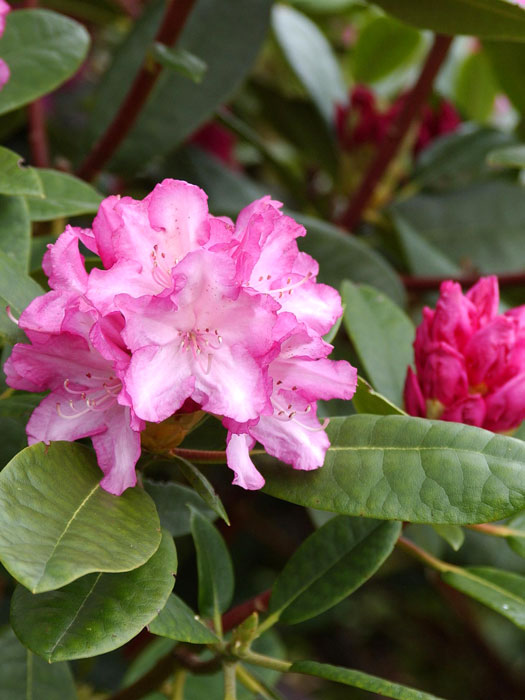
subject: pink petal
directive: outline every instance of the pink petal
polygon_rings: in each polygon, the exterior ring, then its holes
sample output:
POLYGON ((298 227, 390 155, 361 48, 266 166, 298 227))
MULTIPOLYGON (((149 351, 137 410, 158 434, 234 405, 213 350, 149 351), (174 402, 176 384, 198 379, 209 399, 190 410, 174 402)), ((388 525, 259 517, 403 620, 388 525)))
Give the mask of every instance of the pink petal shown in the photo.
POLYGON ((264 486, 265 480, 255 466, 250 457, 249 452, 255 444, 255 440, 246 434, 240 434, 228 433, 226 451, 228 467, 236 474, 232 483, 248 490, 258 490, 264 486))
POLYGON ((525 418, 525 371, 504 384, 503 386, 485 397, 486 411, 486 417, 484 427, 495 432, 503 432, 511 430, 517 427, 525 418))
POLYGON ((437 343, 432 348, 426 358, 423 371, 418 373, 419 381, 424 397, 428 399, 436 399, 446 405, 466 396, 468 392, 468 380, 464 357, 453 348, 445 343, 437 343))
POLYGON ((49 442, 62 440, 71 441, 98 434, 106 430, 105 417, 105 412, 89 411, 83 414, 79 412, 77 414, 69 407, 68 403, 71 396, 65 390, 53 392, 43 400, 33 412, 26 428, 29 445, 39 442, 49 442), (67 418, 60 416, 59 411, 63 414, 67 418))
POLYGON ((111 410, 106 412, 105 419, 107 430, 103 433, 97 435, 92 438, 93 445, 97 454, 98 463, 105 475, 100 482, 103 489, 118 496, 127 488, 135 486, 136 482, 135 466, 141 454, 140 433, 130 429, 130 414, 129 409, 125 409, 119 406, 114 406, 111 410))
POLYGON ((416 375, 413 371, 411 367, 408 367, 404 390, 404 403, 406 412, 412 416, 421 417, 426 417, 426 404, 416 375))
POLYGON ((478 427, 488 427, 484 425, 486 412, 485 401, 480 395, 472 395, 457 402, 445 409, 441 417, 442 420, 464 423, 478 427))
POLYGON ((68 292, 76 291, 80 294, 85 293, 88 277, 84 264, 84 258, 80 253, 78 247, 78 236, 75 230, 68 226, 65 231, 60 235, 55 244, 49 245, 43 259, 43 270, 49 278, 49 283, 52 289, 64 290, 68 292))
POLYGON ((478 324, 481 326, 491 321, 498 314, 499 300, 499 293, 498 278, 495 276, 488 276, 480 279, 465 295, 476 307, 476 314, 478 318, 478 324))

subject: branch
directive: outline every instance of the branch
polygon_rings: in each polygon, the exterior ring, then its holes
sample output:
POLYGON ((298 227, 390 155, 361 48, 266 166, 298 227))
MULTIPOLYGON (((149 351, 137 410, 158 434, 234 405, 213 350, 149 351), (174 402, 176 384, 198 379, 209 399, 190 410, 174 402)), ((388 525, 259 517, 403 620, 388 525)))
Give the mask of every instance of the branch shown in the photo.
POLYGON ((254 612, 266 612, 271 594, 271 588, 261 593, 233 608, 224 614, 222 620, 223 632, 225 633, 238 626, 254 612))
MULTIPOLYGON (((424 277, 402 276, 403 283, 406 289, 412 291, 426 291, 439 289, 442 282, 451 279, 451 277, 424 277)), ((525 272, 511 273, 498 275, 498 279, 500 287, 525 285, 525 272)), ((474 275, 469 275, 453 278, 465 287, 470 287, 480 279, 481 275, 476 274, 474 275)))
POLYGON ((28 106, 29 128, 29 140, 31 149, 33 165, 43 168, 48 168, 50 165, 50 160, 45 121, 45 109, 43 99, 37 99, 28 106))
POLYGON ((123 9, 126 14, 133 19, 137 19, 139 17, 141 10, 139 0, 114 0, 115 3, 123 9))
POLYGON ((419 117, 421 110, 431 93, 435 78, 447 54, 453 37, 436 34, 432 48, 428 54, 420 75, 416 83, 404 100, 400 113, 390 126, 384 142, 377 154, 348 207, 341 217, 340 223, 351 232, 357 226, 377 186, 397 153, 414 121, 419 117))
MULTIPOLYGON (((146 57, 145 61, 137 74, 129 91, 112 122, 77 171, 78 176, 88 181, 93 179, 114 154, 135 123, 151 92, 160 74, 162 67, 156 62, 152 67, 146 57)), ((171 0, 154 41, 170 46, 174 44, 178 38, 193 7, 195 0, 171 0)))

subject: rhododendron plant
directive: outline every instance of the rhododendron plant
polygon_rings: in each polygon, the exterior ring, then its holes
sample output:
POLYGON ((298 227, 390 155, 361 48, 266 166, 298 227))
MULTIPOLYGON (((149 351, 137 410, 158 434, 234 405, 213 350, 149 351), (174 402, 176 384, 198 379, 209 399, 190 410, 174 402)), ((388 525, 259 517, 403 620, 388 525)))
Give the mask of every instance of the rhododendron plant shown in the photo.
POLYGON ((498 315, 499 294, 497 277, 484 277, 463 295, 459 284, 451 281, 443 282, 435 310, 425 307, 422 322, 417 331, 414 344, 416 373, 408 369, 405 387, 405 403, 407 411, 413 415, 467 423, 497 432, 506 432, 517 428, 525 418, 525 306, 515 308, 498 315))
MULTIPOLYGON (((5 31, 6 17, 11 9, 9 4, 4 0, 0 0, 0 38, 5 31)), ((9 67, 4 60, 0 59, 0 90, 9 79, 10 73, 9 67)))
POLYGON ((322 466, 329 441, 316 416, 316 399, 352 398, 356 385, 356 371, 349 363, 326 360, 333 347, 321 340, 342 312, 338 292, 315 281, 318 268, 314 260, 298 250, 295 238, 306 230, 280 212, 280 204, 265 197, 242 210, 236 223, 209 215, 204 191, 183 181, 164 180, 142 201, 114 196, 103 201, 91 229, 68 227, 46 254, 44 264, 52 290, 32 303, 18 321, 32 344, 17 344, 5 367, 8 385, 33 391, 52 390, 32 415, 27 428, 30 444, 91 436, 105 476, 100 485, 115 495, 136 483, 135 465, 140 454, 139 435, 146 421, 157 423, 171 417, 191 398, 196 408, 220 416, 234 435, 228 437, 228 464, 236 474, 235 483, 247 488, 260 488, 264 482, 246 452, 258 439, 272 455, 303 470, 322 466), (87 274, 78 246, 80 241, 100 256, 104 269, 94 268, 87 274))

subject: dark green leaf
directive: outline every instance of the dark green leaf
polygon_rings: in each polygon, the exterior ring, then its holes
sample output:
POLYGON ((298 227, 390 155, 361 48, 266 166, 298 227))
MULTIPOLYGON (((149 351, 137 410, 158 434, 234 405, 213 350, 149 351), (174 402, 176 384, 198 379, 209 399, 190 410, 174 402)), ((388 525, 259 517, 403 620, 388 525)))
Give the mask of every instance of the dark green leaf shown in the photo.
POLYGON ((10 68, 10 77, 0 94, 0 114, 6 113, 30 102, 56 88, 75 73, 86 56, 90 41, 88 32, 82 25, 64 16, 48 10, 32 9, 13 12, 7 17, 6 30, 0 42, 0 56, 10 68))
POLYGON ((403 403, 403 390, 407 368, 413 360, 412 343, 415 331, 411 321, 402 310, 383 294, 371 287, 354 284, 346 280, 342 286, 342 297, 345 305, 344 324, 367 375, 375 389, 399 406, 403 403))
POLYGON ((521 44, 502 42, 484 42, 484 49, 490 59, 497 78, 498 83, 515 107, 522 115, 525 111, 525 96, 523 88, 523 77, 525 69, 525 46, 521 44))
POLYGON ((41 698, 47 700, 76 700, 77 696, 73 677, 67 663, 58 663, 50 665, 23 646, 10 628, 4 628, 0 633, 0 657, 2 661, 0 668, 0 695, 3 700, 37 700, 41 698))
POLYGON ((159 546, 160 536, 159 523, 154 504, 141 488, 128 489, 120 496, 111 495, 100 487, 101 472, 92 451, 76 443, 56 442, 47 447, 41 443, 28 447, 17 455, 0 473, 0 557, 3 564, 18 581, 34 592, 46 591, 62 586, 91 571, 120 572, 135 569, 148 560, 159 546))
POLYGON ((217 642, 218 638, 210 629, 203 624, 190 607, 185 604, 179 597, 174 594, 169 596, 166 605, 155 619, 149 624, 149 631, 153 634, 182 642, 198 644, 205 644, 217 642))
POLYGON ((325 14, 341 12, 354 5, 361 4, 361 0, 293 0, 290 4, 305 12, 311 12, 317 14, 325 14))
POLYGON ((20 314, 36 296, 43 295, 44 291, 30 276, 25 274, 23 267, 13 263, 12 259, 0 249, 0 338, 12 344, 24 339, 24 336, 15 324, 5 316, 5 307, 9 306, 14 317, 18 318, 20 314))
POLYGON ((31 242, 31 224, 28 211, 28 207, 24 198, 20 196, 0 196, 0 251, 6 254, 14 265, 25 272, 28 270, 31 242))
POLYGON ((188 461, 180 457, 176 457, 177 461, 184 476, 188 482, 202 499, 208 507, 229 525, 230 523, 228 516, 218 495, 209 480, 204 476, 200 470, 188 461))
POLYGON ((355 670, 309 661, 298 661, 293 663, 290 672, 311 675, 331 681, 359 688, 379 695, 397 700, 441 700, 436 696, 404 686, 355 670))
POLYGON ((310 472, 301 472, 273 463, 260 468, 266 479, 265 492, 275 497, 305 506, 344 514, 415 522, 465 524, 491 521, 507 517, 525 508, 525 444, 521 441, 462 424, 400 416, 378 416, 357 415, 344 418, 333 418, 327 430, 331 443, 323 468, 310 472))
POLYGON ((463 569, 454 566, 453 569, 442 574, 444 580, 450 585, 467 595, 475 599, 509 619, 520 628, 525 629, 525 576, 489 567, 470 567, 463 569))
POLYGON ((464 543, 465 537, 462 528, 456 525, 440 525, 434 524, 433 527, 437 534, 441 537, 451 546, 454 551, 458 551, 464 543))
POLYGON ((23 166, 23 159, 16 153, 4 147, 0 147, 0 194, 9 195, 18 195, 43 196, 42 186, 38 176, 37 171, 33 168, 23 166))
POLYGON ((359 519, 339 516, 330 520, 306 539, 288 562, 273 586, 269 609, 270 615, 278 617, 284 623, 293 624, 313 617, 332 607, 359 587, 373 575, 390 554, 401 531, 401 523, 359 519))
POLYGON ((232 564, 228 550, 221 536, 210 521, 193 509, 191 515, 191 528, 197 554, 198 575, 199 583, 199 610, 203 616, 216 618, 227 609, 232 599, 234 587, 234 577, 232 564))
POLYGON ((525 41, 525 10, 504 0, 442 0, 438 3, 432 0, 373 0, 387 12, 407 23, 419 27, 450 35, 460 34, 475 35, 480 37, 513 41, 525 41))
POLYGON ((172 48, 158 42, 154 42, 151 52, 153 57, 158 63, 167 68, 176 71, 195 82, 200 83, 205 75, 208 65, 197 56, 183 49, 172 48))
POLYGON ((490 61, 485 52, 479 51, 467 56, 459 68, 455 85, 455 100, 467 118, 480 122, 486 121, 491 114, 495 98, 498 92, 498 85, 490 61))
POLYGON ((96 212, 103 198, 92 186, 70 174, 50 169, 36 169, 43 185, 44 199, 27 199, 31 221, 49 221, 57 218, 74 216, 96 212))
POLYGON ((516 534, 516 536, 508 537, 507 542, 513 551, 514 551, 521 557, 525 558, 525 512, 519 513, 508 521, 507 526, 512 529, 522 533, 522 537, 516 534))
POLYGON ((14 630, 24 645, 50 662, 71 659, 84 658, 106 653, 121 646, 138 634, 158 613, 164 606, 173 588, 173 576, 177 568, 177 558, 173 540, 170 535, 163 533, 160 545, 154 555, 143 565, 133 571, 117 574, 90 574, 59 590, 34 595, 21 586, 16 588, 11 605, 11 622, 14 630))
POLYGON ((500 148, 490 152, 487 157, 487 162, 490 166, 495 167, 525 168, 525 145, 517 145, 500 148))
POLYGON ((414 56, 421 43, 421 36, 418 31, 389 17, 383 16, 374 18, 360 31, 354 50, 353 58, 354 76, 357 82, 370 83, 380 80, 398 68, 408 63, 414 56))
POLYGON ((214 511, 206 506, 202 498, 192 489, 177 483, 170 483, 159 482, 143 479, 143 484, 146 491, 151 497, 155 503, 159 517, 161 526, 176 537, 191 533, 190 522, 190 513, 187 507, 189 505, 203 513, 208 519, 214 519, 215 515, 214 511))
POLYGON ((345 104, 348 98, 344 82, 336 59, 328 42, 315 23, 296 9, 277 3, 272 10, 272 26, 278 42, 290 65, 308 92, 319 111, 330 125, 334 123, 336 104, 345 104))
POLYGON ((372 387, 362 377, 358 377, 357 389, 352 400, 353 405, 358 413, 366 413, 376 415, 405 415, 404 411, 391 402, 385 397, 374 391, 372 387))

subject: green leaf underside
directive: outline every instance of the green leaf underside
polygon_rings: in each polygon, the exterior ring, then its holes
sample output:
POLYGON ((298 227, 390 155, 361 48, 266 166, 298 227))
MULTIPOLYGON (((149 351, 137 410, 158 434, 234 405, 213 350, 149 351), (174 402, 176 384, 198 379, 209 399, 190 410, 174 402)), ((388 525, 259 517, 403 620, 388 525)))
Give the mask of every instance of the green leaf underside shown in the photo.
POLYGON ((229 525, 230 524, 228 516, 222 503, 212 484, 196 466, 183 458, 177 457, 177 461, 184 477, 205 503, 207 506, 229 525))
POLYGON ((0 669, 0 695, 3 700, 65 700, 76 700, 77 696, 73 676, 66 663, 49 664, 23 646, 10 628, 6 627, 0 633, 0 655, 2 662, 0 669))
POLYGON ((407 23, 422 28, 445 34, 453 35, 458 34, 476 35, 480 37, 513 41, 525 41, 525 12, 518 6, 502 0, 442 0, 438 1, 430 0, 375 0, 373 1, 387 12, 407 23))
POLYGON ((268 613, 277 613, 283 623, 293 624, 311 618, 332 607, 355 590, 374 574, 391 552, 400 533, 401 523, 357 519, 339 516, 330 520, 306 539, 289 561, 275 582, 268 613))
POLYGON ((24 272, 28 271, 31 245, 31 224, 26 200, 20 196, 10 196, 0 195, 0 249, 10 260, 12 265, 24 272))
POLYGON ((176 71, 196 82, 201 82, 207 69, 207 64, 197 56, 189 52, 182 49, 172 48, 158 42, 154 42, 151 52, 154 58, 163 66, 176 71))
POLYGON ((458 551, 464 543, 465 537, 463 530, 458 525, 446 525, 434 524, 433 528, 437 534, 441 537, 451 546, 454 551, 458 551))
POLYGON ((182 642, 198 644, 205 644, 217 642, 218 640, 217 636, 199 620, 191 608, 184 603, 179 597, 174 594, 168 598, 166 605, 156 618, 149 624, 149 631, 153 634, 182 642))
POLYGON ((374 391, 372 387, 362 377, 358 377, 357 388, 352 400, 353 405, 358 413, 365 413, 377 415, 406 415, 404 411, 398 407, 381 394, 374 391))
POLYGON ((102 475, 92 451, 76 443, 56 442, 47 447, 41 443, 24 449, 0 472, 0 557, 3 564, 18 581, 34 592, 48 591, 65 585, 90 572, 122 572, 137 568, 146 562, 158 548, 160 540, 160 526, 154 504, 148 495, 140 488, 127 489, 121 496, 114 496, 103 490, 99 483, 102 475))
POLYGON ((519 530, 523 531, 523 537, 515 536, 507 538, 507 542, 511 549, 525 559, 525 512, 521 512, 508 521, 507 526, 515 530, 519 530))
POLYGON ((9 195, 17 195, 42 196, 43 192, 42 185, 36 170, 30 167, 24 167, 22 163, 23 159, 16 153, 6 148, 0 146, 0 194, 9 195))
POLYGON ((347 280, 341 285, 342 297, 345 307, 343 322, 358 355, 374 388, 400 407, 403 402, 403 390, 407 368, 413 360, 412 342, 414 335, 414 326, 404 312, 382 293, 371 287, 363 285, 359 286, 347 280))
POLYGON ((192 510, 191 519, 191 526, 197 557, 199 592, 198 596, 200 613, 205 617, 215 617, 225 611, 229 606, 233 597, 234 585, 234 577, 232 564, 228 550, 223 539, 212 523, 197 511, 192 510))
POLYGON ((70 174, 48 169, 38 169, 37 171, 43 187, 43 198, 38 199, 34 198, 27 199, 30 217, 32 221, 49 221, 57 218, 75 216, 83 214, 96 213, 103 198, 92 186, 70 174))
POLYGON ((331 681, 359 688, 379 695, 397 700, 442 700, 436 696, 426 693, 355 670, 343 668, 311 661, 298 661, 293 663, 290 672, 311 675, 331 681))
POLYGON ((512 621, 518 627, 525 629, 525 577, 518 574, 489 567, 469 567, 461 569, 455 567, 453 571, 446 572, 442 574, 444 580, 451 586, 480 602, 512 621))
POLYGON ((80 66, 87 53, 90 41, 88 31, 80 24, 64 16, 48 10, 32 9, 13 12, 7 17, 5 33, 0 40, 0 56, 10 68, 10 78, 0 93, 0 114, 6 113, 30 102, 41 96, 50 92, 71 77, 80 66))
POLYGON ((310 472, 300 472, 269 460, 260 467, 266 479, 265 492, 275 497, 308 507, 351 515, 425 523, 466 524, 492 521, 512 515, 525 507, 525 444, 521 441, 462 424, 400 416, 373 416, 361 414, 344 418, 333 418, 327 430, 331 443, 323 468, 310 472))
POLYGON ((142 566, 132 571, 116 574, 97 573, 88 575, 59 590, 34 595, 21 586, 16 588, 11 605, 11 623, 15 632, 24 645, 50 662, 90 657, 109 652, 121 646, 134 637, 155 618, 167 601, 173 587, 173 576, 177 568, 177 558, 173 538, 164 532, 159 547, 153 556, 142 566))
POLYGON ((525 168, 525 145, 519 145, 515 146, 509 146, 494 150, 487 157, 487 161, 490 166, 497 167, 504 167, 525 168))
POLYGON ((213 519, 215 515, 214 511, 207 507, 201 497, 192 489, 180 484, 159 482, 143 479, 144 488, 154 501, 158 512, 161 526, 168 531, 176 538, 190 533, 190 512, 186 506, 190 505, 200 511, 209 519, 213 519))

